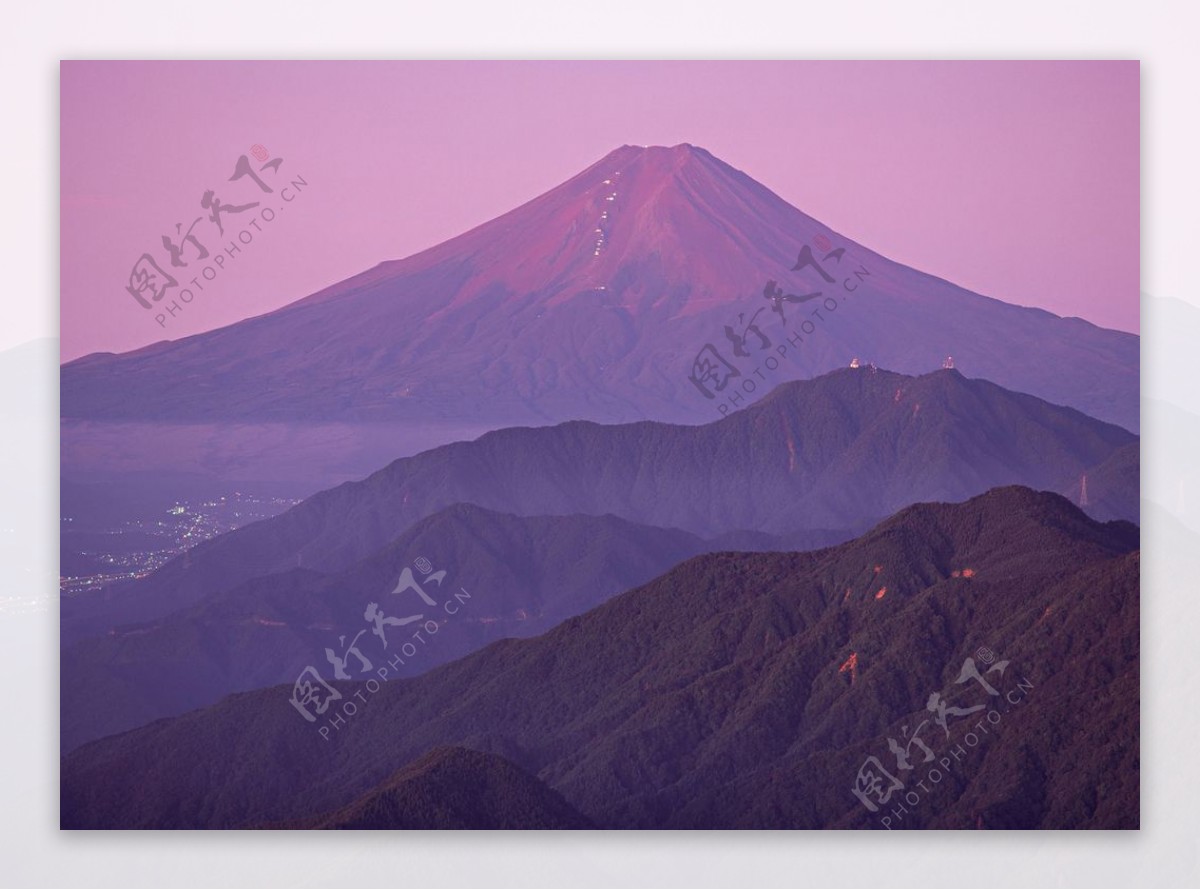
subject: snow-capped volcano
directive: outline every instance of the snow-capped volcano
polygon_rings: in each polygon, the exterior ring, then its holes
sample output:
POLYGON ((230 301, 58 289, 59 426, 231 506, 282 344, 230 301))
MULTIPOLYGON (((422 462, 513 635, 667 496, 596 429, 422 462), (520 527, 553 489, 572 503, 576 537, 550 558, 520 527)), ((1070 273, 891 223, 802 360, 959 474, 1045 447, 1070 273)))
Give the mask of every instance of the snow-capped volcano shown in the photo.
POLYGON ((121 355, 94 354, 62 368, 62 414, 69 418, 192 421, 409 421, 463 419, 503 425, 583 418, 609 422, 650 419, 700 423, 749 403, 775 385, 847 365, 854 356, 904 373, 927 373, 952 354, 959 370, 1137 430, 1139 337, 981 296, 878 255, 803 213, 762 185, 700 148, 685 144, 668 148, 623 146, 567 181, 508 213, 419 254, 381 265, 268 314, 207 333, 121 355))

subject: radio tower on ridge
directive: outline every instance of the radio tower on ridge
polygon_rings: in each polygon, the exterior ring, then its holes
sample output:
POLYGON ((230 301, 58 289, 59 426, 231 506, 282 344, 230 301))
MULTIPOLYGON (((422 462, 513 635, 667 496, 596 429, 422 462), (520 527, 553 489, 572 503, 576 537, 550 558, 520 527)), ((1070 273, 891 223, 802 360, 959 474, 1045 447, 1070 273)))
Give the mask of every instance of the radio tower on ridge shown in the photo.
POLYGON ((1085 507, 1089 506, 1089 503, 1087 489, 1087 477, 1085 472, 1081 478, 1081 489, 1079 505, 1081 507, 1085 507))

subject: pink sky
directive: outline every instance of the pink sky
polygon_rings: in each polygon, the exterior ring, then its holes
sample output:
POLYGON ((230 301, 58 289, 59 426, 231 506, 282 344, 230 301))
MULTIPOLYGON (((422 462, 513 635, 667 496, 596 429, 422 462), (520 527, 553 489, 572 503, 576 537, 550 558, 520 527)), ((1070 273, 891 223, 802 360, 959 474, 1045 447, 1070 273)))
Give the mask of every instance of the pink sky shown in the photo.
MULTIPOLYGON (((62 67, 61 208, 62 358, 66 360, 94 351, 122 351, 219 327, 284 305, 383 261, 408 256, 507 211, 561 182, 621 144, 697 144, 744 171, 805 212, 882 254, 986 295, 1136 332, 1139 318, 1139 70, 1137 62, 539 62, 64 62, 62 67), (225 204, 257 200, 253 183, 227 182, 237 158, 257 143, 282 160, 280 179, 304 178, 309 186, 164 328, 125 291, 131 266, 146 251, 170 269, 160 238, 201 215, 200 196, 211 188, 225 204)), ((194 230, 215 254, 218 242, 207 219, 194 230)))

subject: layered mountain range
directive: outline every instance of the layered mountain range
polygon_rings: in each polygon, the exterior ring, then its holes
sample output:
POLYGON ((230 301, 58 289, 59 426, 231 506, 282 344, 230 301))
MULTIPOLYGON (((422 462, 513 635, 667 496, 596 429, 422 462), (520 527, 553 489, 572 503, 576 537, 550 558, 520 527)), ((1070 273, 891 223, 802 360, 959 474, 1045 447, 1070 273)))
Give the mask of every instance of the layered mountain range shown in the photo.
MULTIPOLYGON (((1127 522, 1096 523, 1059 495, 1003 487, 962 504, 923 504, 907 508, 854 541, 814 553, 704 554, 531 640, 505 640, 413 679, 384 683, 334 682, 343 701, 361 702, 314 725, 300 718, 285 686, 231 696, 216 705, 82 746, 63 760, 61 821, 65 827, 214 828, 300 822, 338 827, 390 827, 399 816, 387 800, 409 793, 397 773, 436 749, 452 745, 504 758, 564 799, 569 811, 509 772, 540 825, 548 809, 608 828, 864 827, 931 828, 1117 828, 1138 826, 1138 530, 1127 522), (864 800, 854 794, 864 770, 889 776, 919 798, 885 827, 879 786, 864 800), (914 784, 944 760, 934 788, 919 793, 914 784)), ((447 803, 479 794, 477 773, 500 769, 481 761, 453 767, 464 778, 447 803)), ((407 814, 444 828, 444 817, 415 806, 407 814)))
MULTIPOLYGON (((294 569, 337 573, 381 550, 416 523, 458 502, 518 516, 611 515, 638 524, 686 531, 709 539, 734 532, 797 535, 810 547, 845 539, 906 505, 925 500, 961 500, 1005 484, 1081 494, 1081 477, 1091 472, 1087 498, 1099 505, 1099 518, 1137 519, 1137 437, 1124 429, 948 369, 914 377, 861 367, 785 384, 749 408, 700 427, 648 422, 611 426, 575 421, 551 427, 505 429, 398 460, 363 480, 321 492, 284 513, 198 545, 149 577, 63 603, 64 641, 108 632, 121 623, 155 620, 252 579, 294 569), (1135 472, 1095 471, 1100 465, 1125 466, 1131 462, 1135 472)), ((436 545, 426 557, 440 556, 436 545)))
POLYGON ((62 599, 62 826, 83 828, 1136 828, 1138 791, 1139 338, 982 296, 890 260, 830 229, 701 148, 679 147, 623 147, 530 203, 427 251, 382 265, 261 317, 122 355, 93 354, 61 367, 63 509, 108 517, 64 539, 64 567, 102 575, 89 535, 109 544, 129 507, 254 479, 290 508, 192 547, 147 576, 62 599), (937 766, 946 772, 902 815, 885 805, 937 766))
POLYGON ((473 593, 470 605, 456 621, 442 621, 435 646, 422 649, 421 658, 392 667, 392 677, 412 676, 475 651, 500 638, 534 636, 664 572, 693 555, 720 550, 805 550, 846 537, 811 533, 783 536, 738 532, 707 540, 684 531, 639 525, 611 516, 513 516, 459 503, 422 520, 379 551, 341 571, 326 574, 303 568, 256 577, 204 597, 196 604, 152 621, 131 622, 63 648, 61 740, 64 753, 84 742, 213 703, 228 694, 292 681, 311 662, 329 669, 323 651, 335 639, 364 627, 364 613, 372 600, 385 612, 397 612, 391 592, 406 566, 422 555, 451 571, 454 585, 473 593))

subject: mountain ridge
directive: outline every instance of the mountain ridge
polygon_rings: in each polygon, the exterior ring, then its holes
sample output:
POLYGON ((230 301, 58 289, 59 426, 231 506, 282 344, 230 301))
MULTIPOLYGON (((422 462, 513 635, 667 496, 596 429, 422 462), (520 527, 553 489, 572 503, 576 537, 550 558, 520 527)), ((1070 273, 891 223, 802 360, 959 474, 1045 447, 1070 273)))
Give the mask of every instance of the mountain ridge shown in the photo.
MULTIPOLYGON (((613 514, 643 525, 680 529, 708 538, 735 531, 789 534, 802 530, 857 529, 918 500, 960 500, 1007 483, 1059 491, 1136 439, 1133 434, 1074 411, 945 370, 917 378, 861 367, 837 371, 812 381, 795 382, 746 410, 699 427, 644 421, 610 427, 580 420, 549 427, 503 429, 397 460, 367 478, 323 491, 269 521, 256 523, 197 546, 148 578, 64 603, 63 626, 67 640, 97 632, 96 621, 123 622, 152 619, 251 578, 299 566, 335 572, 379 549, 418 520, 458 501, 517 515, 613 514)), ((1136 478, 1098 475, 1092 496, 1104 498, 1108 515, 1135 518, 1137 506, 1136 478), (1117 490, 1102 491, 1105 478, 1113 479, 1117 490)))
POLYGON ((680 530, 649 527, 611 516, 517 516, 492 512, 471 504, 456 504, 419 521, 381 549, 339 572, 327 574, 301 568, 255 577, 227 590, 214 591, 191 605, 158 619, 119 625, 104 635, 62 645, 60 748, 67 753, 84 742, 213 703, 225 695, 291 681, 311 662, 325 663, 322 654, 338 633, 364 627, 364 610, 371 601, 394 613, 390 592, 405 569, 419 556, 450 572, 455 584, 475 593, 460 615, 438 627, 437 645, 424 648, 413 664, 391 669, 394 677, 413 676, 477 650, 501 637, 533 637, 621 592, 650 580, 695 554, 725 549, 758 550, 812 549, 851 537, 815 534, 786 537, 735 533, 710 541, 680 530))
MULTIPOLYGON (((761 828, 880 827, 849 792, 855 773, 868 755, 888 756, 886 738, 923 711, 931 689, 953 691, 964 656, 993 651, 1012 668, 994 682, 1029 690, 1030 703, 1002 716, 1003 723, 943 788, 941 800, 900 827, 974 827, 981 814, 988 828, 1137 827, 1137 528, 1126 522, 1096 523, 1059 495, 1001 488, 959 504, 923 504, 908 508, 854 541, 814 553, 710 554, 694 557, 665 574, 531 640, 506 640, 414 679, 385 683, 330 741, 298 718, 283 687, 231 696, 217 705, 83 746, 62 761, 63 827, 222 827, 310 817, 345 806, 430 749, 450 744, 501 755, 549 786, 598 826, 613 828, 761 828), (291 767, 286 773, 262 768, 282 757, 291 767)), ((348 700, 362 682, 334 684, 348 700)))
POLYGON ((424 756, 402 768, 362 798, 333 813, 300 823, 264 826, 275 829, 374 830, 576 830, 596 827, 551 789, 504 758, 460 747, 448 746, 433 749, 424 756))

